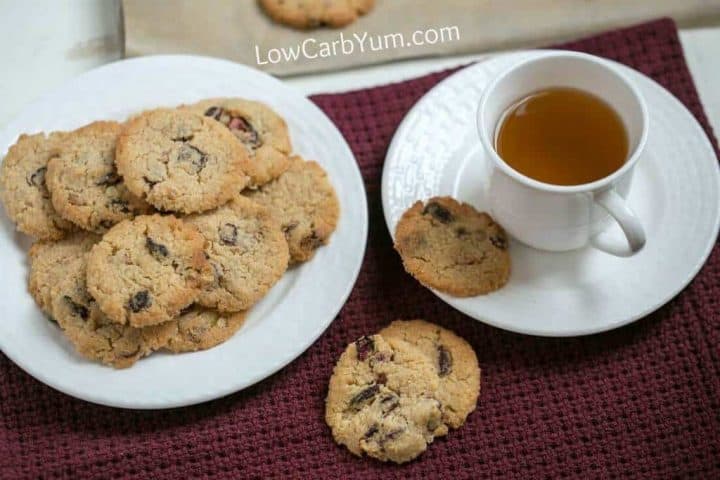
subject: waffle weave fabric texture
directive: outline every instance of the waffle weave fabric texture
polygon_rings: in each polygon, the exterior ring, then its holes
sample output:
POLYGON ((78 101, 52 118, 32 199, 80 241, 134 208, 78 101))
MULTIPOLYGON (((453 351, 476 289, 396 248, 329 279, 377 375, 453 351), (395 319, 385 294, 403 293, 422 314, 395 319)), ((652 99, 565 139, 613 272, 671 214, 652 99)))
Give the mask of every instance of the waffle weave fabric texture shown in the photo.
MULTIPOLYGON (((296 361, 272 377, 240 393, 204 405, 166 411, 142 412, 106 408, 70 398, 36 381, 0 355, 0 478, 350 478, 354 479, 460 478, 720 478, 720 255, 717 246, 699 275, 680 295, 654 314, 622 329, 585 338, 547 339, 516 335, 481 324, 451 309, 405 273, 383 222, 380 198, 380 178, 384 157, 394 131, 406 112, 426 91, 452 72, 442 72, 402 83, 337 95, 322 95, 312 98, 340 128, 354 151, 365 179, 370 207, 370 231, 367 252, 358 282, 339 316, 320 339, 296 361), (478 408, 463 427, 436 441, 418 460, 404 466, 388 465, 367 458, 359 459, 335 444, 323 419, 327 384, 335 362, 347 344, 363 334, 375 332, 396 318, 425 318, 452 329, 472 343, 483 369, 483 383, 478 408)), ((661 20, 559 46, 612 58, 651 76, 679 98, 713 137, 683 56, 674 23, 661 20)))

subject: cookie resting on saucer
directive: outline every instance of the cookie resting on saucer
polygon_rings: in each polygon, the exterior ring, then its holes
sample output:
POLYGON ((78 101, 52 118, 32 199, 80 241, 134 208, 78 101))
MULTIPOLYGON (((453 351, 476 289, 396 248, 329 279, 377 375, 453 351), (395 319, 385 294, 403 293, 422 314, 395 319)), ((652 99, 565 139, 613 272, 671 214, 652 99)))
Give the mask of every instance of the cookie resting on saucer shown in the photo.
POLYGON ((419 201, 403 214, 396 227, 395 248, 400 254, 406 271, 427 287, 455 296, 464 297, 490 293, 506 285, 510 275, 511 263, 508 250, 509 242, 506 233, 488 214, 478 212, 471 206, 448 197, 435 197, 424 203, 419 201))

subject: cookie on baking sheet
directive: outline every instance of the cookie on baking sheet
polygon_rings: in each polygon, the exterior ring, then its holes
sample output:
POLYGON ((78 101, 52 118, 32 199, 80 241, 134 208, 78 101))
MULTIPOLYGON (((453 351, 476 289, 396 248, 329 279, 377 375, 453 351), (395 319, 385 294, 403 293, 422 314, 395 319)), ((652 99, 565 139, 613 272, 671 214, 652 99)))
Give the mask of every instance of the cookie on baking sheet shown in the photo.
POLYGON ((62 217, 87 230, 102 233, 122 220, 150 212, 151 206, 128 191, 117 171, 115 164, 115 152, 116 142, 122 128, 121 123, 106 121, 98 121, 71 132, 66 135, 57 156, 50 159, 47 166, 46 181, 54 208, 62 217))
POLYGON ((244 197, 238 195, 235 199, 213 211, 186 217, 185 220, 196 227, 206 240, 205 251, 214 274, 214 281, 204 289, 197 301, 203 306, 215 308, 223 312, 235 312, 248 309, 266 294, 281 277, 288 267, 289 257, 288 247, 278 220, 271 214, 270 210, 244 197))
POLYGON ((243 169, 250 178, 249 187, 256 187, 264 184, 276 178, 284 172, 290 165, 289 155, 291 150, 291 145, 287 125, 281 117, 266 105, 262 103, 238 98, 216 98, 202 101, 186 107, 193 111, 214 119, 228 128, 247 149, 247 162, 243 164, 243 169))
POLYGON ((139 216, 132 220, 125 220, 109 230, 92 249, 88 259, 87 276, 88 289, 104 313, 114 322, 139 327, 157 324, 173 319, 184 309, 196 301, 205 285, 212 281, 212 269, 204 254, 205 240, 196 228, 172 216, 139 216))
POLYGON ((378 333, 385 339, 399 339, 405 341, 423 353, 433 364, 439 379, 439 386, 435 396, 441 404, 444 422, 454 428, 460 427, 471 412, 475 410, 480 389, 480 380, 481 374, 476 355, 471 346, 463 339, 451 331, 423 320, 396 320, 378 333))
POLYGON ((367 454, 380 460, 401 463, 409 461, 421 454, 435 437, 444 435, 449 431, 442 418, 441 402, 436 398, 439 382, 436 367, 425 354, 408 343, 395 338, 385 338, 380 335, 362 337, 348 346, 336 365, 330 381, 326 405, 326 422, 331 428, 335 440, 357 455, 367 454))
POLYGON ((291 264, 309 260, 320 246, 327 244, 337 225, 339 214, 339 205, 337 197, 326 173, 318 163, 304 160, 294 155, 290 168, 278 178, 258 189, 244 192, 247 197, 260 204, 269 207, 280 222, 290 249, 291 264))
POLYGON ((456 296, 465 297, 489 293, 503 287, 509 279, 511 266, 506 232, 487 214, 478 212, 471 206, 448 197, 435 197, 424 203, 419 201, 403 214, 396 227, 395 246, 401 257, 406 270, 425 286, 456 296))
POLYGON ((192 306, 173 321, 174 325, 173 333, 165 344, 164 348, 169 351, 175 353, 187 352, 208 349, 223 343, 234 335, 243 325, 246 316, 245 312, 239 312, 224 314, 214 310, 196 306, 192 306))
POLYGON ((49 159, 57 154, 59 144, 66 134, 62 132, 56 132, 46 136, 43 132, 32 135, 21 135, 15 144, 10 147, 0 169, 0 195, 6 211, 11 220, 15 223, 19 231, 39 239, 52 240, 62 238, 66 232, 74 228, 72 223, 62 218, 53 207, 46 184, 46 172, 49 159))
MULTIPOLYGON (((79 354, 88 359, 118 368, 130 367, 139 359, 166 345, 176 330, 175 321, 142 328, 135 328, 128 325, 120 325, 112 321, 104 315, 86 288, 86 271, 88 255, 93 242, 99 238, 90 234, 84 236, 80 234, 62 242, 73 243, 81 252, 67 262, 56 267, 56 281, 51 287, 51 308, 52 316, 56 321, 79 354)), ((51 244, 46 247, 51 250, 59 244, 51 244)), ((44 252, 50 256, 53 252, 44 252)))
POLYGON ((248 163, 246 150, 229 130, 214 120, 184 109, 157 109, 140 114, 129 121, 117 141, 116 161, 118 170, 129 190, 162 211, 176 211, 184 213, 200 212, 220 206, 229 200, 249 182, 242 166, 248 163))
POLYGON ((260 0, 261 4, 268 14, 276 21, 300 29, 308 29, 326 26, 335 28, 345 26, 353 22, 360 16, 370 11, 374 5, 374 0, 260 0))
POLYGON ((28 252, 30 267, 28 283, 28 289, 38 306, 48 315, 52 316, 51 310, 52 302, 52 288, 63 281, 68 271, 89 252, 92 246, 99 241, 100 237, 91 233, 78 231, 58 241, 39 241, 34 243, 28 252))

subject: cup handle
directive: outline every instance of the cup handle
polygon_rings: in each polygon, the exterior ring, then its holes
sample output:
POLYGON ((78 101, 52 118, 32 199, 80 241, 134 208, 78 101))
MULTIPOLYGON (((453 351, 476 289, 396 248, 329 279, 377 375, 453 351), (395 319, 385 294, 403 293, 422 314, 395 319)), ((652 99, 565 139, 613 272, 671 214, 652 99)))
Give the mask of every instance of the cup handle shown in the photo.
POLYGON ((627 205, 625 201, 613 188, 594 194, 594 201, 609 213, 620 227, 626 237, 629 249, 620 249, 611 247, 601 239, 602 235, 597 236, 598 241, 594 242, 595 246, 606 252, 619 256, 630 256, 640 251, 644 246, 646 242, 646 237, 644 229, 638 218, 634 213, 627 205))

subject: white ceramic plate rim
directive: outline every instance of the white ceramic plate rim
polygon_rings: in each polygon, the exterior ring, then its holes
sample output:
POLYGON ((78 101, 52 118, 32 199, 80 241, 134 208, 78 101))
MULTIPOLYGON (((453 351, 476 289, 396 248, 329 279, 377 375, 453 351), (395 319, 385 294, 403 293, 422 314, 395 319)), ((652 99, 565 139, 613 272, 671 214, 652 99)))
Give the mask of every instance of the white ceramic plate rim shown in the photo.
MULTIPOLYGON (((116 407, 139 409, 158 409, 185 406, 220 398, 248 387, 272 375, 295 359, 314 343, 336 317, 352 290, 361 268, 368 234, 368 211, 363 179, 353 153, 342 135, 326 115, 311 101, 274 77, 242 65, 224 60, 190 55, 161 55, 123 60, 99 67, 73 79, 30 104, 0 132, 0 151, 5 152, 20 132, 50 129, 38 122, 40 129, 27 129, 29 115, 43 109, 51 111, 58 97, 81 86, 88 87, 111 77, 149 71, 181 70, 226 73, 236 80, 240 78, 257 87, 257 92, 226 91, 215 87, 197 86, 187 98, 177 92, 168 95, 174 99, 145 104, 141 108, 192 101, 211 96, 243 96, 267 102, 288 120, 296 152, 316 160, 327 170, 340 198, 341 208, 340 222, 329 244, 318 251, 314 259, 286 275, 248 316, 248 325, 227 342, 210 350, 179 355, 156 354, 125 370, 116 370, 82 360, 66 345, 67 358, 59 357, 54 361, 67 362, 73 368, 86 368, 91 378, 87 382, 69 381, 50 364, 22 348, 25 330, 0 323, 0 349, 19 367, 40 381, 64 393, 94 403, 116 407), (190 356, 196 356, 203 365, 216 365, 226 362, 241 341, 262 351, 264 342, 273 342, 274 358, 260 358, 255 374, 225 372, 220 384, 209 371, 206 384, 188 386, 181 368, 169 373, 165 367, 153 367, 156 375, 159 369, 174 376, 179 391, 153 393, 153 384, 147 383, 149 394, 137 397, 104 390, 102 381, 112 381, 115 375, 139 375, 154 362, 182 363, 190 356), (282 314, 289 318, 315 318, 315 327, 310 329, 291 323, 274 325, 273 338, 261 337, 263 326, 282 314), (332 158, 320 158, 312 150, 334 149, 332 158), (299 111, 308 124, 296 121, 299 111), (262 321, 251 322, 254 310, 262 321)), ((27 237, 12 233, 10 221, 3 214, 5 226, 1 234, 13 237, 10 241, 27 243, 27 237)), ((85 118, 82 113, 60 128, 70 129, 99 118, 85 118)), ((109 112, 107 117, 121 121, 131 112, 122 110, 109 112)), ((27 306, 30 296, 26 293, 16 301, 27 306)), ((239 371, 242 366, 232 365, 233 371, 239 371)), ((7 316, 10 306, 2 306, 7 316)), ((25 282, 17 278, 24 291, 25 282)))
MULTIPOLYGON (((600 325, 590 328, 578 328, 556 331, 511 325, 470 307, 466 299, 451 296, 431 289, 435 295, 459 311, 486 324, 502 329, 528 335, 551 337, 571 337, 589 335, 619 328, 642 318, 657 310, 675 297, 693 280, 707 260, 715 246, 720 228, 720 205, 715 208, 712 230, 714 234, 708 237, 704 247, 686 276, 679 280, 671 291, 648 304, 644 308, 630 314, 620 321, 600 325)), ((475 68, 481 68, 484 63, 498 59, 515 57, 517 62, 527 60, 535 55, 540 56, 559 51, 555 50, 532 50, 511 52, 484 57, 474 65, 469 66, 454 73, 430 89, 407 113, 394 135, 386 156, 382 177, 382 202, 386 224, 393 239, 395 235, 395 226, 390 215, 389 205, 391 200, 389 194, 390 171, 404 139, 414 127, 414 117, 424 106, 424 102, 456 80, 456 76, 467 74, 468 70, 475 68)), ((673 95, 654 80, 617 62, 604 59, 620 68, 623 72, 642 76, 655 88, 663 92, 683 113, 687 121, 698 133, 698 138, 702 138, 705 147, 715 155, 713 147, 705 132, 690 111, 673 95)), ((716 190, 720 190, 720 168, 714 168, 716 190)))

